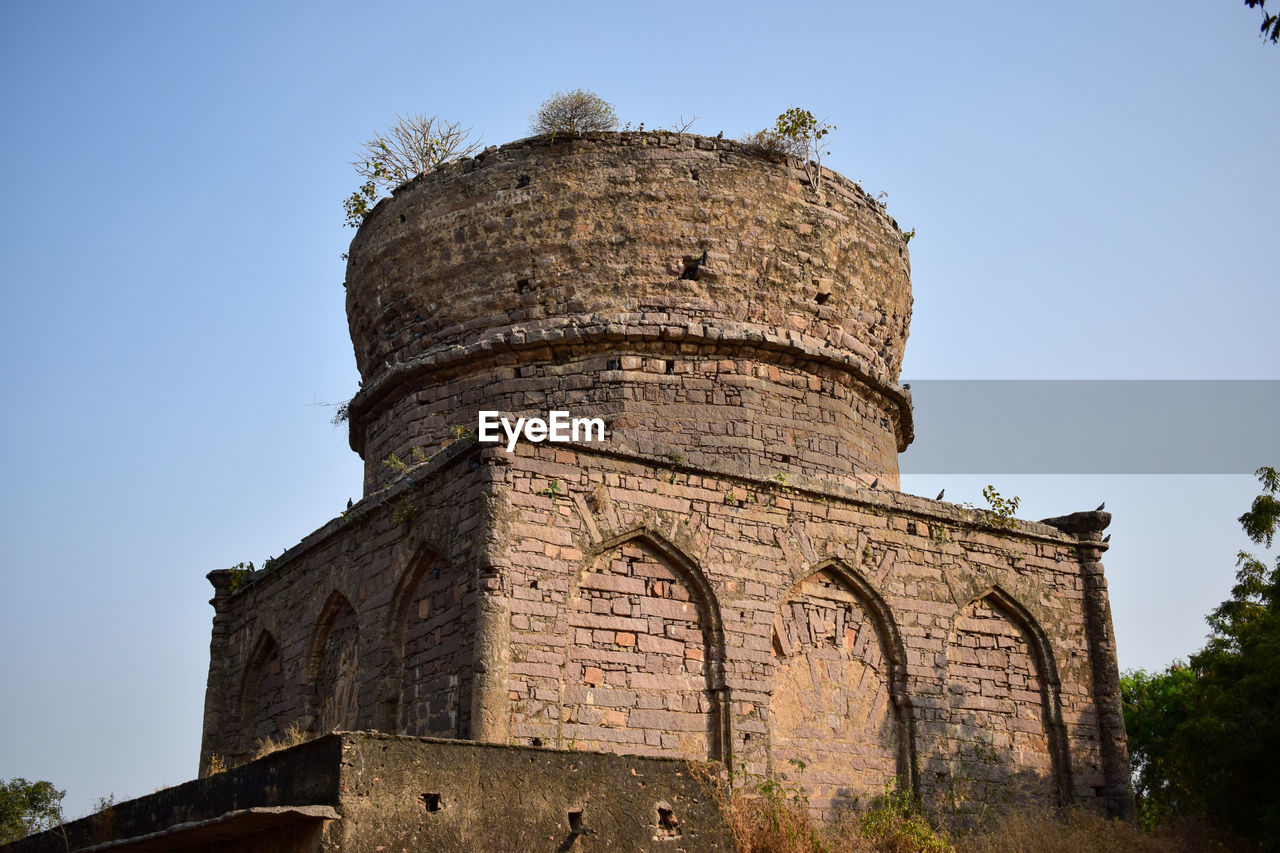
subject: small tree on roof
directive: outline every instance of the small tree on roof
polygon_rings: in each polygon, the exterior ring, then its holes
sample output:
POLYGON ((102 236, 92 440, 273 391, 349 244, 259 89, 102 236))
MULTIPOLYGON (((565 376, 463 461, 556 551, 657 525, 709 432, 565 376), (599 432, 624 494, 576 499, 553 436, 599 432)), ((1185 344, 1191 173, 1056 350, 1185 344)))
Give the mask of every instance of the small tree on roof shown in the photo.
POLYGON ((396 122, 384 133, 380 133, 364 143, 353 165, 359 175, 367 181, 343 202, 348 225, 358 227, 383 195, 420 174, 430 171, 440 164, 471 155, 479 150, 481 141, 471 139, 472 129, 431 115, 397 116, 396 122))
POLYGON ((530 120, 530 128, 536 134, 559 134, 578 135, 583 133, 615 130, 618 126, 618 119, 613 106, 592 92, 578 89, 567 92, 558 92, 544 102, 530 120))

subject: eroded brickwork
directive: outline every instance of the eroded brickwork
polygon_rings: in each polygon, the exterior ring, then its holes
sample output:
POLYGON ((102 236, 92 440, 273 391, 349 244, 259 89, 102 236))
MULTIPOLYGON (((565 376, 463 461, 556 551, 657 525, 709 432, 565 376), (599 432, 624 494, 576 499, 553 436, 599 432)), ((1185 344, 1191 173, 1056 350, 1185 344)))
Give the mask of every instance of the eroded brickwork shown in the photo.
POLYGON ((1023 800, 1047 809, 1056 804, 1055 778, 1046 705, 1054 700, 1033 656, 1029 639, 1011 616, 986 597, 967 605, 957 616, 947 650, 947 683, 950 747, 954 767, 949 781, 954 787, 955 807, 973 809, 981 805, 998 806, 1023 800))
POLYGON ((377 488, 393 476, 380 460, 418 445, 437 446, 457 426, 474 426, 479 408, 543 415, 553 407, 610 420, 612 444, 642 451, 657 442, 677 446, 687 458, 727 456, 745 464, 775 458, 781 470, 881 479, 887 488, 897 485, 896 455, 910 441, 910 407, 896 382, 910 319, 911 299, 905 239, 883 208, 848 180, 829 173, 819 194, 810 187, 797 163, 771 160, 731 142, 668 134, 598 134, 571 140, 532 139, 506 145, 417 179, 375 210, 352 243, 347 277, 349 321, 364 385, 351 404, 352 446, 365 456, 367 489, 377 488))
POLYGON ((961 818, 1006 803, 1078 803, 1123 816, 1132 808, 1102 557, 1106 512, 1011 524, 980 512, 898 493, 897 453, 911 440, 910 398, 896 383, 911 305, 904 237, 882 209, 840 176, 826 176, 818 192, 796 163, 770 160, 721 140, 646 134, 607 134, 569 141, 524 140, 419 179, 379 206, 352 243, 347 304, 363 387, 351 404, 351 443, 366 459, 366 494, 358 504, 251 577, 214 571, 215 611, 203 755, 243 761, 256 741, 297 722, 317 732, 348 727, 590 751, 712 759, 802 788, 826 818, 866 806, 890 785, 961 818), (607 421, 605 442, 482 446, 469 434, 481 409, 544 417, 552 407, 607 421))
POLYGON ((812 805, 829 810, 845 800, 867 802, 897 782, 897 761, 901 735, 894 712, 889 669, 879 629, 863 609, 854 590, 830 567, 805 578, 786 598, 773 625, 774 689, 770 704, 769 727, 772 764, 776 767, 803 767, 812 805), (856 776, 850 776, 850 767, 860 768, 856 776))

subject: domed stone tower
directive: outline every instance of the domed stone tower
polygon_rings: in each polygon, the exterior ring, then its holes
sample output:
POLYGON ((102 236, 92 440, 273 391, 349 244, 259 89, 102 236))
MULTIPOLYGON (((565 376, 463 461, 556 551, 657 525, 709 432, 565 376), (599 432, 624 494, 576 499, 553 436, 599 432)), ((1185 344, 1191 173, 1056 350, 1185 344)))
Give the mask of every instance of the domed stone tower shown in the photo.
POLYGON ((1101 562, 1107 513, 1080 513, 1042 523, 1012 520, 899 493, 897 456, 912 440, 911 400, 897 382, 912 307, 905 237, 881 206, 841 176, 721 140, 664 133, 612 133, 522 140, 420 176, 377 206, 352 241, 346 289, 351 334, 363 383, 349 407, 351 445, 365 460, 365 497, 262 570, 211 572, 216 595, 203 754, 237 762, 290 724, 314 731, 366 729, 515 745, 716 760, 802 786, 825 816, 861 806, 893 784, 936 809, 997 802, 1083 803, 1122 815, 1131 803, 1113 640, 1101 562), (532 430, 519 440, 483 441, 482 413, 525 422, 559 413, 599 421, 604 429, 555 442, 532 430))

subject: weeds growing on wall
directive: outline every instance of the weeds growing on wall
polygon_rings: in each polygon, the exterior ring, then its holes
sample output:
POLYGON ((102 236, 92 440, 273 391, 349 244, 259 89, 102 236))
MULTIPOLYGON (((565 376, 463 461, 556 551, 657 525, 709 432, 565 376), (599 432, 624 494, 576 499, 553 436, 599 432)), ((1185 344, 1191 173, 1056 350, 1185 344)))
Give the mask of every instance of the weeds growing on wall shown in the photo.
POLYGON ((253 760, 259 759, 278 751, 299 745, 313 739, 316 735, 296 721, 290 724, 275 737, 264 737, 257 742, 253 760))
POLYGON ((397 116, 394 125, 364 143, 356 161, 352 163, 358 175, 365 178, 365 182, 344 201, 346 225, 359 228, 382 196, 404 183, 447 162, 471 155, 480 150, 480 139, 472 139, 472 129, 433 115, 397 116))

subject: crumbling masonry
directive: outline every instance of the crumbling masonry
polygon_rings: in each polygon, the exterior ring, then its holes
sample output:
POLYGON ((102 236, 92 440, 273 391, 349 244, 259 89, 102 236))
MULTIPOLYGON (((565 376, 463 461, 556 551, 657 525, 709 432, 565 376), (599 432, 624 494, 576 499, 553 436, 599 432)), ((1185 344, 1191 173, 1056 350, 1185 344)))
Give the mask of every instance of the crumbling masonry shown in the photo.
POLYGON ((363 385, 349 407, 351 445, 365 460, 365 497, 260 572, 213 571, 216 598, 201 760, 246 761, 257 740, 298 722, 316 731, 362 730, 721 762, 801 786, 825 815, 863 806, 891 785, 918 795, 927 809, 964 812, 1006 803, 1080 804, 1121 816, 1132 808, 1115 651, 1101 558, 1107 513, 1089 512, 1041 522, 1017 521, 899 493, 897 456, 913 438, 910 396, 897 382, 912 307, 906 240, 894 221, 855 184, 828 172, 816 190, 800 165, 715 139, 661 133, 617 133, 515 142, 417 178, 375 209, 350 245, 347 313, 363 385), (551 409, 607 421, 604 442, 520 443, 513 452, 474 440, 479 410, 545 418, 551 409))

